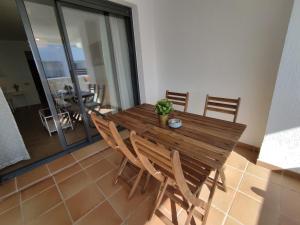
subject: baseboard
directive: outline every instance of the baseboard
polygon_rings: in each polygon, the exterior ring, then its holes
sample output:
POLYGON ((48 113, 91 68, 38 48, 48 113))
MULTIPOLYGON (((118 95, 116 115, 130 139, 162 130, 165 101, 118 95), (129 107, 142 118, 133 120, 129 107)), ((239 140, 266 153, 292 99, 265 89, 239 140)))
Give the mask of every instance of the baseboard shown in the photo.
POLYGON ((275 170, 279 170, 283 171, 284 169, 280 167, 275 166, 271 164, 261 161, 258 159, 257 160, 256 165, 262 166, 263 167, 274 171, 275 170))
POLYGON ((298 173, 294 171, 286 169, 280 168, 282 167, 275 166, 271 164, 261 161, 258 158, 256 165, 258 165, 271 170, 274 171, 282 171, 284 175, 292 177, 298 179, 300 179, 300 173, 298 173))
POLYGON ((238 142, 237 145, 237 147, 239 147, 247 149, 252 151, 259 152, 260 150, 260 148, 252 145, 247 144, 242 142, 238 142))

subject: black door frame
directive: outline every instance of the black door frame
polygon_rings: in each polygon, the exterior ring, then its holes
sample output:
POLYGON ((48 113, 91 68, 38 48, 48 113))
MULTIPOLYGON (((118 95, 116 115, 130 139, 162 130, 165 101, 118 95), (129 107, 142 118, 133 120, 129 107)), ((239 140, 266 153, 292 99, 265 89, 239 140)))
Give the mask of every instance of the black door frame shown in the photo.
MULTIPOLYGON (((63 43, 70 71, 71 78, 73 81, 79 98, 80 109, 84 110, 79 84, 75 68, 72 62, 72 54, 68 39, 61 9, 61 4, 65 4, 83 10, 88 10, 108 15, 111 14, 118 16, 122 16, 125 20, 127 34, 129 54, 133 91, 135 105, 140 104, 140 97, 137 68, 137 62, 136 58, 134 34, 133 28, 132 11, 130 7, 125 6, 105 0, 51 0, 55 3, 54 8, 56 14, 56 18, 63 43)), ((60 124, 58 118, 55 106, 48 83, 42 62, 27 13, 25 6, 24 0, 15 0, 29 43, 40 77, 42 84, 48 103, 50 109, 54 116, 57 127, 59 140, 64 150, 54 155, 38 161, 9 173, 6 174, 0 177, 0 182, 22 174, 44 164, 69 153, 98 140, 102 139, 99 135, 95 137, 90 134, 88 123, 88 119, 85 112, 82 113, 86 130, 87 130, 87 135, 88 141, 83 141, 68 145, 65 138, 60 124)), ((35 2, 47 4, 47 0, 29 0, 35 2)))

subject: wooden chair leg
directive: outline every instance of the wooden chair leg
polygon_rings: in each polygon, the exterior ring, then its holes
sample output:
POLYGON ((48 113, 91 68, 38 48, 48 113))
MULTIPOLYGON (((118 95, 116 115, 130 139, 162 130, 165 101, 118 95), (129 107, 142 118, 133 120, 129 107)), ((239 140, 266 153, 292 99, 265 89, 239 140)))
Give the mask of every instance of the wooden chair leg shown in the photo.
POLYGON ((213 185, 212 185, 209 196, 207 204, 205 211, 204 217, 203 218, 202 225, 205 225, 208 217, 209 212, 213 197, 217 184, 219 175, 219 171, 216 171, 216 172, 213 185))
POLYGON ((169 184, 169 179, 165 179, 167 180, 165 182, 161 183, 157 197, 155 203, 154 207, 150 215, 149 221, 150 220, 151 220, 156 211, 160 204, 162 200, 165 193, 166 189, 169 184))
POLYGON ((125 157, 123 157, 123 159, 121 163, 116 176, 115 177, 113 182, 115 183, 113 184, 117 184, 118 182, 119 177, 120 177, 124 170, 128 161, 129 160, 125 157))
POLYGON ((187 218, 184 225, 190 225, 190 223, 192 219, 194 213, 195 207, 196 206, 192 206, 189 212, 188 213, 187 218))
POLYGON ((146 180, 142 190, 142 193, 145 193, 149 183, 151 177, 150 173, 147 172, 146 180))
MULTIPOLYGON (((189 212, 188 210, 188 215, 186 221, 185 220, 185 225, 189 225, 191 222, 194 212, 196 209, 197 208, 193 205, 191 205, 189 212)), ((197 197, 197 199, 200 195, 202 188, 203 185, 202 185, 200 186, 199 186, 195 192, 195 194, 197 197)))
POLYGON ((224 169, 226 168, 222 167, 219 171, 220 176, 222 184, 222 186, 225 192, 227 192, 226 181, 226 179, 224 169))
POLYGON ((144 172, 143 168, 142 170, 141 168, 137 176, 133 185, 129 194, 128 199, 132 199, 131 198, 135 192, 136 188, 137 188, 138 184, 140 181, 144 172))

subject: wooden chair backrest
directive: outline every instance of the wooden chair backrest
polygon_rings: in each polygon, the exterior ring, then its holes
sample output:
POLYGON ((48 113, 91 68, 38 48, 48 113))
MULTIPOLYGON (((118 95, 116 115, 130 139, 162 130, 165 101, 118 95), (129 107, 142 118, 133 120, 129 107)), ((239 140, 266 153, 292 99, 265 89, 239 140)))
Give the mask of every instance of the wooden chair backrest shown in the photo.
POLYGON ((93 122, 96 128, 108 145, 114 149, 117 150, 121 151, 122 154, 126 157, 135 165, 141 168, 141 164, 139 160, 135 157, 124 142, 117 129, 113 121, 108 121, 102 118, 101 118, 94 113, 92 113, 91 116, 93 122))
MULTIPOLYGON (((185 198, 194 205, 201 206, 205 204, 202 200, 198 199, 190 190, 186 181, 182 167, 178 151, 168 151, 164 146, 153 143, 139 136, 133 131, 130 134, 130 139, 132 143, 134 149, 138 157, 145 168, 151 175, 161 182, 165 182, 166 178, 173 179, 174 185, 178 186, 180 191, 185 198)), ((209 173, 201 175, 203 176, 201 180, 204 182, 209 175, 209 173)))
POLYGON ((179 105, 184 107, 184 112, 186 112, 188 107, 189 97, 189 92, 184 93, 172 92, 168 90, 166 92, 166 99, 167 99, 173 103, 175 105, 179 105))
POLYGON ((222 113, 229 114, 233 115, 233 122, 236 122, 240 104, 241 98, 234 99, 230 98, 215 97, 207 95, 206 98, 205 106, 203 115, 206 116, 208 110, 209 111, 219 112, 222 113))

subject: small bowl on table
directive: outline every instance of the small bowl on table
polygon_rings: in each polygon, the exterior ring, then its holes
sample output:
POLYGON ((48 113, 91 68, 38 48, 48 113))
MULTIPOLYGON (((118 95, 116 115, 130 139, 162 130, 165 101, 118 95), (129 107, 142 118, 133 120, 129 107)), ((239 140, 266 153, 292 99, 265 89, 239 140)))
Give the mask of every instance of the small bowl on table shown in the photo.
POLYGON ((182 121, 180 119, 172 118, 174 119, 169 119, 168 122, 168 126, 171 128, 175 128, 176 129, 181 127, 182 125, 182 121))

